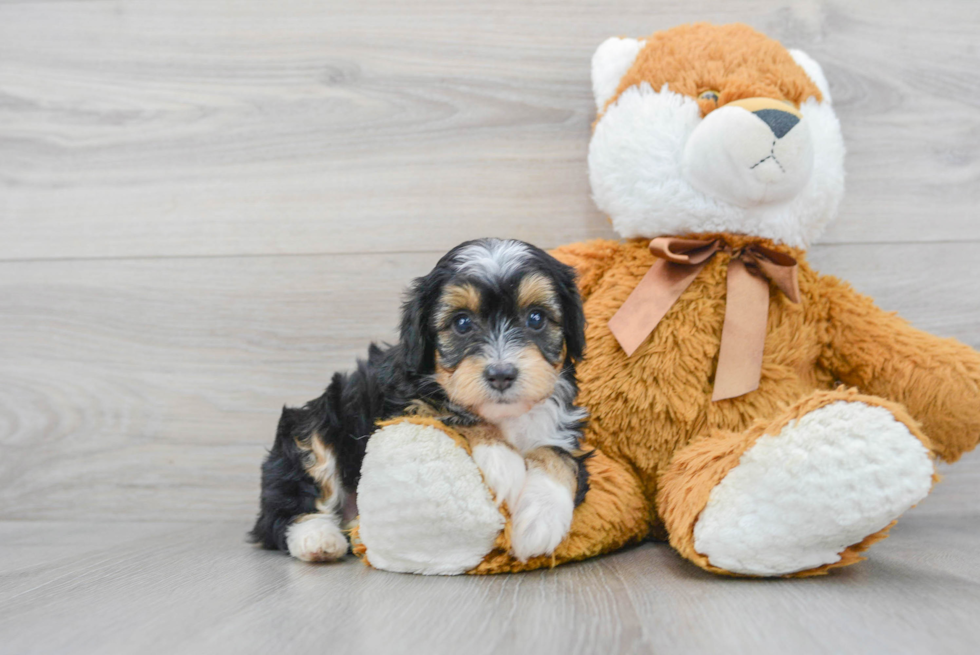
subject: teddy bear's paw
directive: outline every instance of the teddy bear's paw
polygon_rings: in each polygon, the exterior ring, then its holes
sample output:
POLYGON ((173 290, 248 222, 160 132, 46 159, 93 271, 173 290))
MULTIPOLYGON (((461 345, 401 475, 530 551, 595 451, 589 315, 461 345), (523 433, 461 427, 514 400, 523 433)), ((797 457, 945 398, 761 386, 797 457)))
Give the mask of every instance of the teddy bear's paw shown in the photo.
POLYGON ((514 556, 524 562, 533 557, 552 553, 568 533, 571 526, 574 508, 574 498, 566 487, 554 480, 541 470, 533 468, 527 472, 525 484, 512 516, 511 550, 514 556))
POLYGON ((737 573, 753 575, 780 575, 809 570, 840 561, 841 552, 883 529, 927 495, 931 488, 935 466, 927 448, 885 408, 858 402, 838 401, 815 410, 785 426, 777 436, 763 435, 741 457, 738 464, 715 486, 694 528, 694 547, 714 566, 737 573))
POLYGON ((346 537, 332 517, 325 515, 309 514, 289 526, 286 533, 286 541, 289 553, 295 558, 309 562, 327 562, 339 559, 345 555, 348 549, 348 542, 346 537))
POLYGON ((373 434, 368 442, 358 487, 359 537, 367 560, 376 568, 392 571, 426 574, 460 574, 476 566, 492 550, 505 522, 477 465, 467 451, 444 431, 435 426, 404 422, 386 426, 373 434))
POLYGON ((525 482, 526 474, 526 464, 524 459, 517 451, 510 447, 502 444, 475 445, 472 449, 472 456, 477 465, 482 472, 487 484, 493 492, 498 506, 506 501, 509 508, 515 508, 525 482))

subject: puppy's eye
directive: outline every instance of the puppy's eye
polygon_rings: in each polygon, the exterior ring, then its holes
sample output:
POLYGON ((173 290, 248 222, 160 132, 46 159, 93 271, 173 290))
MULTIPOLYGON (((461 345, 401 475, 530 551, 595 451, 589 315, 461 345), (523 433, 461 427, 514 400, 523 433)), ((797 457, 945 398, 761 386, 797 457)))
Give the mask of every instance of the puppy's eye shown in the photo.
POLYGON ((528 314, 526 321, 527 327, 533 330, 539 330, 543 328, 545 324, 545 318, 542 312, 538 311, 533 311, 528 314))
POLYGON ((471 317, 465 314, 457 314, 452 320, 452 327, 456 333, 462 335, 466 334, 472 330, 473 325, 471 317))

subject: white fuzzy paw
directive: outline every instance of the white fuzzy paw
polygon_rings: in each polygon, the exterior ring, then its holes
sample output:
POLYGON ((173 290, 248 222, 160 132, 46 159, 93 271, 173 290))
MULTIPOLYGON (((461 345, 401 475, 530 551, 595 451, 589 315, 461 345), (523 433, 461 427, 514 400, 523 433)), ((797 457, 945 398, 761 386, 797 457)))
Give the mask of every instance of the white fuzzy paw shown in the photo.
POLYGON ((710 564, 733 572, 754 575, 780 575, 811 569, 840 560, 840 552, 882 529, 930 493, 934 468, 930 453, 914 435, 886 409, 857 402, 838 401, 814 411, 787 425, 777 436, 763 436, 741 457, 739 462, 713 490, 694 528, 695 550, 709 558, 710 564))
POLYGON ((525 484, 512 516, 512 554, 522 561, 537 556, 552 553, 565 537, 570 529, 574 507, 574 499, 571 491, 539 469, 531 468, 527 473, 525 484))
POLYGON ((309 562, 324 562, 333 561, 344 556, 348 549, 348 540, 333 518, 325 515, 310 518, 294 523, 287 529, 286 540, 289 553, 298 559, 309 562))
POLYGON ((503 502, 507 502, 509 508, 514 508, 524 486, 527 473, 525 460, 518 452, 507 446, 498 444, 476 445, 472 450, 472 457, 483 474, 487 484, 493 492, 498 506, 503 502))

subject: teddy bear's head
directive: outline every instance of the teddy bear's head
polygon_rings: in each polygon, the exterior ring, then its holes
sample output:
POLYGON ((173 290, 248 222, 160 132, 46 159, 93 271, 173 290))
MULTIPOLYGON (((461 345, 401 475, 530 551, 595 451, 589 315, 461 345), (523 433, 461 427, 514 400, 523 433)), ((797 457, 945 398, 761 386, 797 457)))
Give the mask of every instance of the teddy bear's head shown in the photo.
POLYGON ((617 232, 625 238, 727 232, 768 238, 791 246, 806 247, 835 215, 844 190, 844 144, 824 74, 818 64, 802 51, 792 50, 744 25, 699 24, 680 26, 642 39, 610 38, 597 49, 592 62, 593 89, 598 111, 589 153, 590 181, 597 206, 609 215, 617 232))

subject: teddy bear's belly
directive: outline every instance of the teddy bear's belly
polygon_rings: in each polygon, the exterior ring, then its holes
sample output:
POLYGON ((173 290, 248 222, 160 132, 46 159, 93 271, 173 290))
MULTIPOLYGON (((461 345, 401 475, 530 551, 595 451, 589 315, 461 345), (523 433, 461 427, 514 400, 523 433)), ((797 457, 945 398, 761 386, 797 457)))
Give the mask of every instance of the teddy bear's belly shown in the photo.
POLYGON ((806 322, 803 309, 775 293, 771 296, 762 374, 758 390, 740 397, 712 403, 711 397, 725 309, 724 276, 709 265, 631 358, 626 356, 606 324, 635 283, 619 284, 605 293, 600 287, 586 303, 588 353, 579 370, 581 392, 578 401, 591 412, 585 441, 602 449, 609 456, 629 462, 641 477, 651 505, 656 494, 658 476, 679 448, 714 429, 743 431, 757 418, 774 414, 781 407, 819 389, 832 389, 834 380, 817 367, 821 344, 817 328, 806 322))

